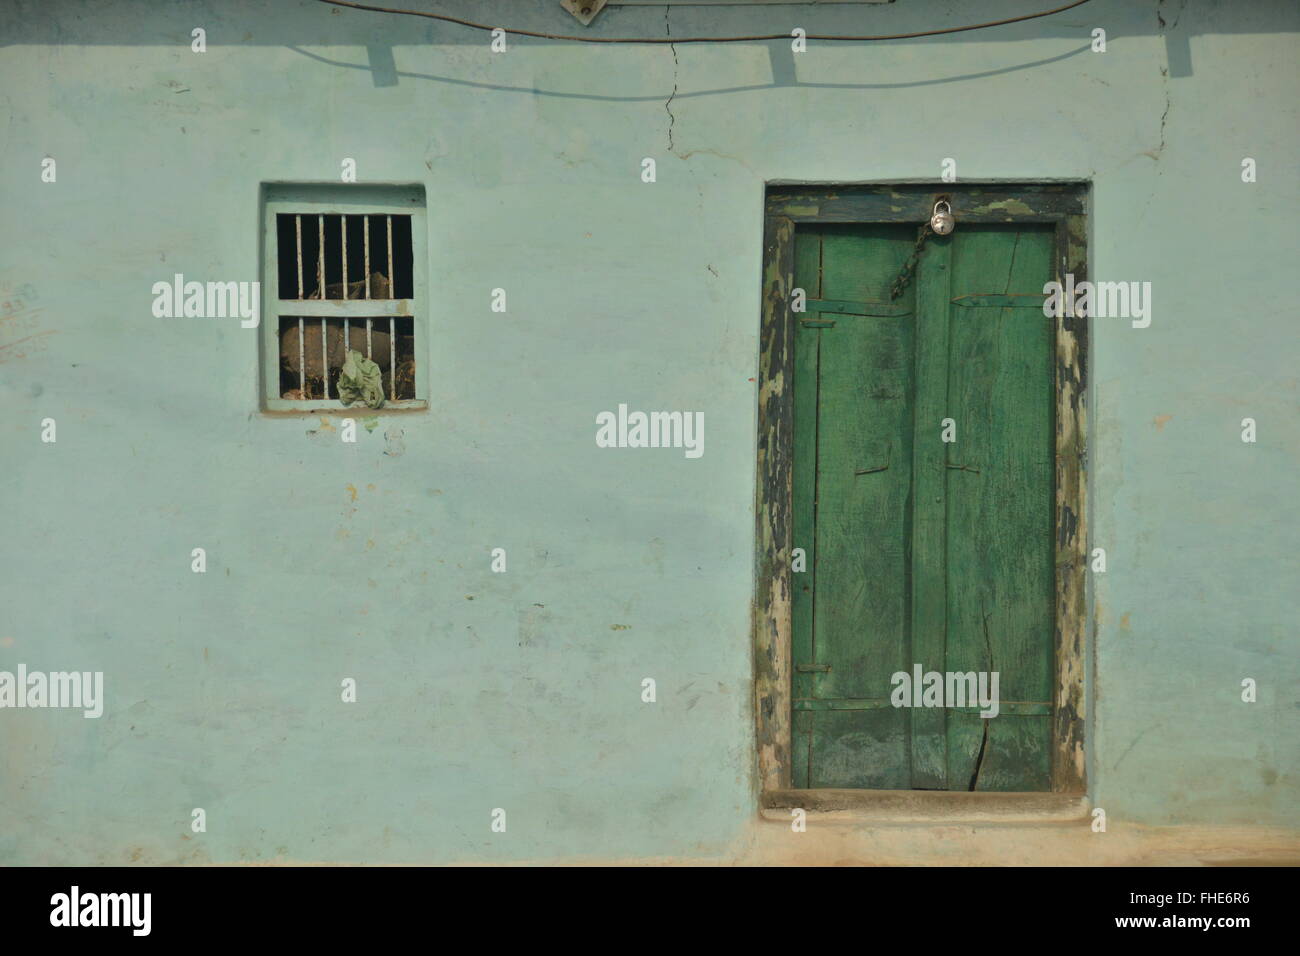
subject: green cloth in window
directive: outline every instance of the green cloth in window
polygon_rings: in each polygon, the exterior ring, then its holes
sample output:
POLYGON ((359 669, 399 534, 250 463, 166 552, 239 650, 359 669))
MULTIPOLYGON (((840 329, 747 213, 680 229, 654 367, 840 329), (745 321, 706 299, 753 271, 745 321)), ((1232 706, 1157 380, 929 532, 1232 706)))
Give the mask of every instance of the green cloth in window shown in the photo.
POLYGON ((337 384, 340 399, 345 406, 360 402, 371 408, 381 408, 385 402, 381 370, 377 364, 357 351, 349 349, 337 384))

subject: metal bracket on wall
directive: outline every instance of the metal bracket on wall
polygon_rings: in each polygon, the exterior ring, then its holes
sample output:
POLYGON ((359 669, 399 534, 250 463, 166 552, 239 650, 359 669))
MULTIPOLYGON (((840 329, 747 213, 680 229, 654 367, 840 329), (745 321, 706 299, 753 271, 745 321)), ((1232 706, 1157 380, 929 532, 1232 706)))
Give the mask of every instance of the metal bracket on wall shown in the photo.
POLYGON ((561 0, 561 6, 575 17, 582 25, 587 26, 591 23, 606 4, 607 0, 561 0))

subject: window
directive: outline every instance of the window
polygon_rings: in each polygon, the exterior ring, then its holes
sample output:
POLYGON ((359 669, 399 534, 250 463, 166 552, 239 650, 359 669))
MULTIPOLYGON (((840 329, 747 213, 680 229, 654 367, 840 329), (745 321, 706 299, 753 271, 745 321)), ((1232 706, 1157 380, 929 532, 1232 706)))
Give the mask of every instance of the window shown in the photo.
POLYGON ((807 790, 922 790, 1076 794, 1084 791, 1083 740, 1083 404, 1085 319, 1044 315, 1045 282, 1084 277, 1084 189, 1072 184, 1009 186, 773 187, 769 190, 759 418, 756 641, 759 757, 766 806, 807 806, 807 790), (951 236, 919 238, 918 228, 941 197, 950 200, 958 224, 951 236), (922 674, 939 676, 953 692, 922 698, 922 674), (975 681, 988 679, 997 707, 974 702, 975 681))
POLYGON ((422 186, 272 185, 264 186, 263 313, 262 331, 264 403, 270 411, 352 410, 375 411, 427 408, 428 391, 427 350, 428 300, 425 282, 425 200, 422 186))

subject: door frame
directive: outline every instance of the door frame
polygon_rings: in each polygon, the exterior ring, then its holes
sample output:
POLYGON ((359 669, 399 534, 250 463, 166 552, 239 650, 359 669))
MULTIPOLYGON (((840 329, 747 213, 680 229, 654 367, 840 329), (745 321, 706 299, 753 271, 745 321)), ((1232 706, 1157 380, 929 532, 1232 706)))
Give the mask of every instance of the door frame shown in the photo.
MULTIPOLYGON (((810 807, 833 791, 792 789, 791 605, 794 317, 791 307, 794 265, 794 233, 798 224, 921 224, 929 219, 935 201, 950 196, 959 231, 965 223, 1051 223, 1054 228, 1054 279, 1072 273, 1076 284, 1087 279, 1087 182, 945 184, 934 182, 849 185, 766 185, 763 278, 758 389, 756 499, 756 572, 753 611, 758 778, 761 807, 810 807)), ((1063 316, 1055 321, 1056 438, 1054 488, 1055 568, 1055 648, 1052 735, 1051 793, 1077 795, 1086 794, 1085 723, 1085 666, 1087 657, 1086 572, 1086 415, 1088 320, 1082 316, 1063 316)), ((904 794, 913 791, 835 791, 835 808, 853 805, 855 795, 904 794)), ((1012 794, 970 793, 983 801, 1012 794)), ((963 795, 939 791, 948 802, 963 795)))

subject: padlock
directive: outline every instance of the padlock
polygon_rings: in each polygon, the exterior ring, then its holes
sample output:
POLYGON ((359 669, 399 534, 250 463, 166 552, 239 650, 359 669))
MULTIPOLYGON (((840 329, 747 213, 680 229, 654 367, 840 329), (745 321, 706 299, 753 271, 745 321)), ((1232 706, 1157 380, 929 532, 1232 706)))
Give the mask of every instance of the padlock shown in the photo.
POLYGON ((944 200, 939 200, 934 206, 930 223, 930 228, 936 235, 943 236, 950 234, 955 227, 955 223, 950 204, 944 200))

